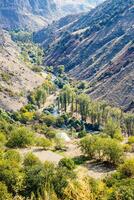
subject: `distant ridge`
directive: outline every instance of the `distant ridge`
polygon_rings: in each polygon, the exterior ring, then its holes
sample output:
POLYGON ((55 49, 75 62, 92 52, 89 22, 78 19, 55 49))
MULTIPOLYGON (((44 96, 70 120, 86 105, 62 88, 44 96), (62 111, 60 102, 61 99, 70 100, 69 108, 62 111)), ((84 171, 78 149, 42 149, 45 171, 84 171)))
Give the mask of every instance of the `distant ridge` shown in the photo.
MULTIPOLYGON (((0 3, 0 21, 1 27, 7 30, 23 29, 33 31, 40 29, 47 26, 47 25, 63 16, 70 14, 74 14, 87 11, 91 9, 93 4, 92 0, 91 1, 91 6, 90 4, 90 0, 89 1, 85 0, 81 3, 79 3, 76 0, 74 5, 74 1, 66 0, 68 1, 50 0, 1 0, 0 3)), ((102 1, 104 0, 99 0, 102 1)))

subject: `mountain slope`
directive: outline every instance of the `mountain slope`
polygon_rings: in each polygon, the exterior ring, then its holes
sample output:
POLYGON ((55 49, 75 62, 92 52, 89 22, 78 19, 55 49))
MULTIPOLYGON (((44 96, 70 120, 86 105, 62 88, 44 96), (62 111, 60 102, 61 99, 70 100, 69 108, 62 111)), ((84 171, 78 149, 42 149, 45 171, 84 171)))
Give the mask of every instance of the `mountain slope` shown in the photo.
MULTIPOLYGON (((0 3, 0 24, 1 28, 8 29, 6 30, 22 29, 34 30, 39 29, 49 24, 54 20, 66 15, 71 14, 75 14, 80 12, 84 12, 90 9, 95 5, 92 0, 77 1, 75 0, 65 0, 63 1, 57 0, 9 0, 1 0, 0 3)), ((100 0, 95 2, 99 3, 104 0, 100 0)))
POLYGON ((44 26, 47 25, 50 17, 52 18, 52 15, 55 10, 56 10, 56 6, 53 0, 24 0, 11 0, 13 1, 7 0, 1 0, 0 5, 0 20, 1 28, 8 29, 8 30, 17 29, 27 29, 34 30, 44 26))
MULTIPOLYGON (((42 43, 46 53, 45 58, 45 65, 53 65, 55 68, 62 64, 65 65, 66 71, 70 73, 73 76, 78 79, 85 79, 92 82, 96 76, 108 67, 110 71, 111 62, 115 63, 120 59, 120 55, 125 54, 125 49, 128 49, 132 47, 134 38, 134 22, 133 18, 134 14, 134 0, 108 0, 101 5, 94 9, 88 13, 83 15, 73 22, 61 28, 55 29, 49 34, 51 39, 49 40, 44 37, 42 43)), ((126 72, 120 77, 120 81, 130 73, 127 72, 130 68, 127 63, 126 68, 126 72)), ((123 106, 130 103, 125 101, 119 103, 115 97, 112 102, 118 102, 120 106, 123 106)), ((129 89, 130 96, 134 97, 133 91, 129 89)), ((132 64, 131 69, 131 73, 134 74, 134 67, 132 64)), ((45 34, 50 30, 50 26, 49 29, 44 29, 45 34)), ((128 92, 124 93, 124 98, 127 98, 128 92)), ((36 41, 37 34, 39 39, 38 32, 35 36, 35 41, 36 41)), ((120 88, 121 86, 123 90, 123 85, 121 83, 120 88)), ((129 59, 128 57, 124 57, 124 59, 129 59)), ((107 90, 107 86, 105 85, 105 89, 107 90)), ((117 83, 115 79, 115 86, 117 83)), ((100 97, 99 93, 97 97, 100 97)), ((116 90, 113 91, 115 94, 116 90)), ((132 76, 130 78, 132 81, 132 76)), ((95 97, 97 96, 93 95, 95 97)))
POLYGON ((10 36, 5 32, 1 31, 0 36, 0 107, 6 110, 17 110, 27 103, 27 99, 26 97, 29 91, 31 91, 35 88, 36 88, 43 83, 44 79, 40 76, 35 73, 25 65, 20 58, 19 51, 18 47, 11 40, 10 36))
POLYGON ((125 47, 122 51, 122 53, 109 65, 105 66, 104 70, 101 70, 97 75, 92 81, 89 85, 92 85, 88 92, 93 98, 98 99, 103 99, 108 100, 111 104, 112 105, 116 106, 121 107, 126 111, 134 111, 134 43, 129 46, 130 47, 125 47))

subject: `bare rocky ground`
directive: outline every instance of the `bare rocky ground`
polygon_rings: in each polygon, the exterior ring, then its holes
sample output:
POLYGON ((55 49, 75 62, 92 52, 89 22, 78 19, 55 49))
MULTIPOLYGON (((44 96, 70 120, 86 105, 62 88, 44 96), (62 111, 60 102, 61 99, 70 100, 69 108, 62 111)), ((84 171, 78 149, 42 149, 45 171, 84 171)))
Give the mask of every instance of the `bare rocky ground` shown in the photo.
POLYGON ((34 72, 24 63, 20 57, 19 49, 11 39, 7 32, 3 32, 3 36, 1 32, 0 52, 0 107, 10 111, 11 110, 15 111, 19 109, 27 103, 27 99, 26 96, 29 91, 31 91, 36 88, 43 83, 44 79, 44 77, 34 72))

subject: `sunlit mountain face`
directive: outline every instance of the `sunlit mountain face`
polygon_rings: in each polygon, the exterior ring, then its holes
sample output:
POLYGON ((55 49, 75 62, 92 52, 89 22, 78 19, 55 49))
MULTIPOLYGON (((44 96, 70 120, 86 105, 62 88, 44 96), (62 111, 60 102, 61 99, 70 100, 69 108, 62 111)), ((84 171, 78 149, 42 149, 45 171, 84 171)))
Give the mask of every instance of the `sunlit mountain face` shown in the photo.
POLYGON ((62 14, 63 15, 72 14, 81 13, 79 12, 84 12, 88 11, 98 5, 98 4, 103 2, 105 0, 54 0, 55 2, 55 3, 59 9, 62 14))

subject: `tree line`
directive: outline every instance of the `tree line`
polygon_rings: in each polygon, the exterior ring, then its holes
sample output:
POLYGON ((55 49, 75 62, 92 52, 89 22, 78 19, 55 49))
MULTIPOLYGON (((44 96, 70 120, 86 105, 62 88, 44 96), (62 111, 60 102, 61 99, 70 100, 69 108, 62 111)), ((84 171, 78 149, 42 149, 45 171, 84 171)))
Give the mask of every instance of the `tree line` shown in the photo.
POLYGON ((134 114, 132 113, 124 113, 121 109, 109 106, 106 102, 102 101, 96 101, 91 99, 87 94, 83 93, 79 93, 79 91, 69 85, 65 85, 63 89, 61 91, 59 95, 57 101, 59 111, 60 110, 63 112, 69 112, 73 115, 75 114, 76 116, 80 115, 81 119, 82 120, 86 122, 87 121, 94 125, 102 126, 106 125, 109 120, 109 125, 111 122, 111 129, 113 125, 114 126, 121 128, 122 132, 128 134, 130 137, 130 135, 134 135, 134 114))

